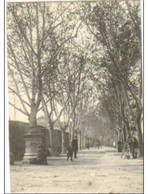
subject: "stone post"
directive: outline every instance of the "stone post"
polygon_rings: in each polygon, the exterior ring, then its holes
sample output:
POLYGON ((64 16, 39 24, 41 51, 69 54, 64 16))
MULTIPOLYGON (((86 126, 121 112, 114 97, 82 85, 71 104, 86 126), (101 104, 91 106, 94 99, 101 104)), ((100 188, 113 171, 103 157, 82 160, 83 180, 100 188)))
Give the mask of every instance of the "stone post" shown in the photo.
POLYGON ((24 135, 25 139, 25 152, 23 160, 23 163, 32 164, 36 164, 37 162, 39 147, 40 146, 42 142, 43 134, 41 132, 41 127, 32 128, 30 127, 28 131, 29 131, 28 133, 24 135))

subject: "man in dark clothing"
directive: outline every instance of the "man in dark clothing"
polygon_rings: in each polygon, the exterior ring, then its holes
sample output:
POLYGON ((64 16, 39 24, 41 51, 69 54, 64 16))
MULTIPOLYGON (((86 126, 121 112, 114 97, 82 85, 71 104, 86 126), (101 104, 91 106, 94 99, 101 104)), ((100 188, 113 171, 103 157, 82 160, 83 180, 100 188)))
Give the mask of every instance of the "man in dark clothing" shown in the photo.
POLYGON ((67 160, 68 162, 70 156, 71 160, 72 162, 73 160, 73 148, 72 143, 71 143, 68 148, 67 153, 67 160))
POLYGON ((47 165, 47 150, 43 144, 42 143, 39 147, 38 156, 38 161, 41 166, 43 163, 43 165, 47 165))
POLYGON ((122 152, 122 143, 119 139, 118 144, 118 152, 122 152))
POLYGON ((101 140, 99 138, 97 143, 98 149, 101 145, 101 140))
POLYGON ((89 149, 89 143, 87 143, 87 149, 89 149))
POLYGON ((74 158, 77 158, 78 146, 78 141, 76 137, 75 136, 72 142, 72 145, 74 153, 74 158))
POLYGON ((138 145, 138 142, 136 138, 134 137, 133 137, 130 142, 130 148, 133 158, 136 159, 137 157, 138 152, 137 154, 138 145))

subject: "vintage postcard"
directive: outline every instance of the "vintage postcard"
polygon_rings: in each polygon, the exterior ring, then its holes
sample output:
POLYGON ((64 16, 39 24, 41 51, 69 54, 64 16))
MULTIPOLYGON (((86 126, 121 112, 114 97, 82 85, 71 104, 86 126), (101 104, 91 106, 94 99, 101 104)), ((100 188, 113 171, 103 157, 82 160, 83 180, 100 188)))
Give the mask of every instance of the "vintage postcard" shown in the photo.
POLYGON ((142 43, 143 39, 142 32, 142 13, 143 5, 140 0, 109 0, 87 1, 7 1, 5 6, 6 14, 6 66, 8 74, 7 84, 9 109, 8 122, 9 182, 9 192, 14 193, 143 193, 143 160, 144 150, 143 107, 143 64, 142 43))

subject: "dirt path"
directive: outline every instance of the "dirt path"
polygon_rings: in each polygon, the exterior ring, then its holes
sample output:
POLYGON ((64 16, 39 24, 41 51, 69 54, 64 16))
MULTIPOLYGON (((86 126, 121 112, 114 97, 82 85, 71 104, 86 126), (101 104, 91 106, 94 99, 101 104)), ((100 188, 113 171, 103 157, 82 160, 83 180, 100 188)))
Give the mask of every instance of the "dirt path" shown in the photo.
POLYGON ((24 166, 24 165, 17 164, 11 167, 11 192, 17 193, 18 192, 29 192, 40 193, 45 192, 49 193, 58 192, 58 193, 63 192, 72 192, 76 193, 80 192, 113 193, 143 193, 143 159, 132 159, 128 160, 120 157, 121 154, 117 153, 114 149, 110 148, 102 148, 98 149, 92 148, 90 150, 86 150, 78 152, 78 159, 75 159, 73 162, 69 161, 67 163, 65 156, 54 158, 50 158, 48 161, 49 166, 28 165, 24 166))

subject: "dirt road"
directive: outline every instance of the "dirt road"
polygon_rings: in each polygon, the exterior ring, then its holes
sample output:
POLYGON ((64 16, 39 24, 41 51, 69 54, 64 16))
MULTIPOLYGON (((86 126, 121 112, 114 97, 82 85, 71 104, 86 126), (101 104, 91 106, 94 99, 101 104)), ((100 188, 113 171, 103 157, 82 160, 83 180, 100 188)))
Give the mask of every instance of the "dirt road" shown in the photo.
POLYGON ((92 148, 88 150, 79 151, 78 158, 73 161, 67 161, 65 156, 49 158, 48 162, 49 166, 29 165, 21 165, 20 163, 16 163, 16 165, 11 166, 11 192, 17 193, 18 192, 29 192, 40 193, 44 192, 49 193, 57 192, 59 193, 72 192, 76 193, 81 192, 86 193, 90 192, 101 193, 143 193, 143 158, 126 160, 128 159, 121 158, 121 154, 116 152, 113 148, 104 148, 106 147, 98 149, 92 148))

